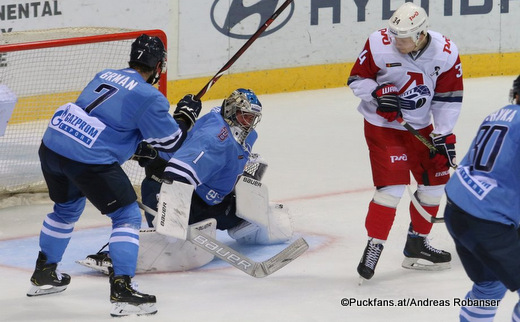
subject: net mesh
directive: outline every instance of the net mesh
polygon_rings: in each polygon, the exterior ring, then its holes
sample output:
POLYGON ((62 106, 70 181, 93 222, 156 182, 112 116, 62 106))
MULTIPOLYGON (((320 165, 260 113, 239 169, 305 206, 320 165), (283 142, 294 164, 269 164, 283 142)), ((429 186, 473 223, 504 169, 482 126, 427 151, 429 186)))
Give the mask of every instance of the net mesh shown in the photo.
MULTIPOLYGON (((56 108, 68 102, 74 102, 81 91, 97 72, 107 68, 121 69, 128 66, 129 52, 131 44, 136 37, 135 32, 142 33, 123 29, 105 28, 64 28, 36 31, 4 33, 0 38, 0 84, 5 85, 19 97, 4 134, 0 139, 0 198, 10 194, 32 192, 45 192, 46 188, 41 172, 37 151, 48 122, 56 108), (91 43, 90 36, 109 35, 109 40, 91 43), (111 35, 123 36, 128 35, 127 39, 112 40, 111 35)), ((127 161, 123 166, 137 190, 145 172, 134 161, 127 161)), ((158 86, 165 86, 164 81, 158 86)))

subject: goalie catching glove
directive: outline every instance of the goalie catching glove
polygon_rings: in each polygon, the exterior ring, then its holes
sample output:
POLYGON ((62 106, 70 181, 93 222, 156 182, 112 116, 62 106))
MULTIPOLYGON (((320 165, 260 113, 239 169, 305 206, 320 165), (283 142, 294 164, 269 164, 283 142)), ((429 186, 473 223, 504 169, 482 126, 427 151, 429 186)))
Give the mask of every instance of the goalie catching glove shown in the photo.
POLYGON ((201 101, 195 98, 195 96, 191 94, 186 94, 177 104, 177 106, 173 114, 173 116, 177 121, 181 120, 187 125, 188 131, 194 126, 195 122, 201 111, 202 107, 201 101))
POLYGON ((387 84, 378 85, 372 93, 372 97, 376 98, 378 107, 377 108, 376 113, 387 120, 389 122, 393 122, 397 117, 401 115, 401 110, 399 98, 398 94, 399 90, 394 84, 387 83, 387 84))
POLYGON ((437 152, 430 152, 430 157, 435 165, 437 169, 448 167, 457 168, 456 159, 456 153, 455 149, 456 137, 455 135, 450 133, 450 134, 440 136, 436 136, 433 134, 429 135, 431 136, 433 145, 437 148, 437 152))

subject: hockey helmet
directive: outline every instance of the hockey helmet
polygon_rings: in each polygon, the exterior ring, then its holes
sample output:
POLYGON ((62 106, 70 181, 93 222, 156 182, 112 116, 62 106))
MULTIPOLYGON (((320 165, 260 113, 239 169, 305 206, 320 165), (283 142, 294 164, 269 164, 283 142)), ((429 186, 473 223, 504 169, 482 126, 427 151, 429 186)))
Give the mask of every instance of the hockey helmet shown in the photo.
POLYGON ((148 83, 155 84, 159 79, 161 73, 165 72, 166 68, 166 58, 167 54, 163 42, 158 37, 154 37, 142 34, 132 43, 129 63, 138 63, 147 67, 148 67, 154 71, 153 75, 147 80, 148 83))
POLYGON ((520 99, 519 101, 515 101, 516 94, 520 96, 520 76, 519 76, 513 81, 513 85, 511 89, 510 90, 510 96, 509 94, 510 102, 513 104, 520 104, 520 99))
POLYGON ((425 10, 421 7, 409 2, 406 2, 395 11, 389 20, 389 30, 392 35, 397 38, 411 38, 417 46, 421 34, 426 34, 429 26, 428 16, 425 10))
POLYGON ((256 126, 260 120, 262 115, 262 105, 253 91, 249 89, 238 88, 229 97, 224 100, 220 112, 223 117, 230 126, 233 136, 240 144, 244 144, 245 140, 248 135, 256 126))

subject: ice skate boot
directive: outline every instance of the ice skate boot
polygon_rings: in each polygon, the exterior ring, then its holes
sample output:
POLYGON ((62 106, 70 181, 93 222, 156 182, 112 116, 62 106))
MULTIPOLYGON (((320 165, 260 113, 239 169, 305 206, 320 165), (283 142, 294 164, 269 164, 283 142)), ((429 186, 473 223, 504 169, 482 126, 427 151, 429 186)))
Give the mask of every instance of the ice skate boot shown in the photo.
POLYGON ((40 251, 36 263, 35 270, 30 280, 33 286, 27 291, 27 296, 31 297, 56 293, 64 291, 67 287, 71 279, 70 275, 64 273, 60 273, 57 269, 57 263, 50 264, 46 264, 47 258, 45 254, 40 251))
POLYGON ((118 317, 130 315, 151 315, 157 313, 157 310, 155 306, 156 301, 156 297, 153 295, 144 294, 139 292, 135 289, 135 284, 131 282, 130 276, 125 275, 115 276, 111 266, 109 269, 110 291, 110 300, 112 304, 111 316, 118 317))
POLYGON ((431 246, 427 237, 425 236, 421 236, 413 232, 409 232, 407 238, 406 244, 403 252, 405 256, 405 258, 402 263, 402 267, 409 269, 426 270, 436 271, 448 269, 450 268, 451 254, 445 251, 437 249, 431 246))
POLYGON ((362 283, 363 279, 368 280, 372 278, 374 274, 375 268, 377 264, 382 251, 384 247, 382 243, 374 243, 372 237, 368 242, 363 254, 363 255, 357 268, 357 270, 362 280, 360 280, 360 284, 362 283))
POLYGON ((109 244, 107 243, 95 254, 88 255, 84 260, 78 260, 75 262, 81 265, 103 273, 107 275, 109 274, 108 267, 112 267, 112 261, 109 255, 109 251, 102 251, 109 244))

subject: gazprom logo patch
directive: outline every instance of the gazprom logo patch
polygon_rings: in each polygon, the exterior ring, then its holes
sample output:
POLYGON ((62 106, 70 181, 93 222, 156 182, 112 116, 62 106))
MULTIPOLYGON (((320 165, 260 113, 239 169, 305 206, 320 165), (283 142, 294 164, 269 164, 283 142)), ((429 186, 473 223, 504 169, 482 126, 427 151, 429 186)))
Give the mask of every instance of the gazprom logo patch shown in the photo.
POLYGON ((89 148, 93 145, 101 133, 106 127, 100 120, 87 114, 84 110, 72 103, 68 103, 58 108, 49 123, 49 127, 71 138, 77 142, 89 148))

